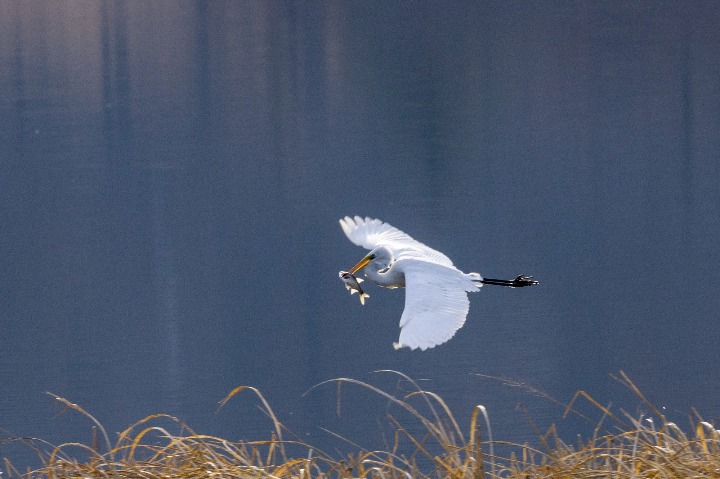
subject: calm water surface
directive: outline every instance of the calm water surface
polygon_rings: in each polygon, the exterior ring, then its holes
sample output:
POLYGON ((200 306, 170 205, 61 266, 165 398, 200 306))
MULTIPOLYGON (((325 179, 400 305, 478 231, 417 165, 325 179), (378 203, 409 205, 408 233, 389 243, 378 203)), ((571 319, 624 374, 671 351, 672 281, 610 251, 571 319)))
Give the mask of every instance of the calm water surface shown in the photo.
MULTIPOLYGON (((320 428, 333 430, 368 448, 383 447, 381 426, 390 407, 372 393, 346 386, 338 415, 336 386, 310 387, 327 379, 352 376, 402 395, 410 386, 376 369, 400 370, 443 396, 464 424, 477 403, 488 407, 496 438, 521 441, 535 437, 519 403, 542 429, 555 422, 568 437, 589 431, 592 424, 561 419, 562 408, 528 391, 474 375, 478 373, 520 380, 566 403, 579 388, 606 404, 638 413, 638 402, 608 375, 624 370, 654 403, 683 425, 693 406, 709 421, 720 417, 720 297, 717 293, 720 226, 720 61, 720 8, 716 2, 599 3, 409 2, 390 3, 21 1, 0 2, 0 426, 11 435, 42 437, 54 443, 91 440, 88 420, 59 412, 46 390, 84 406, 114 433, 151 413, 174 414, 199 432, 235 439, 267 439, 271 428, 252 395, 241 395, 216 414, 217 402, 238 384, 260 388, 282 421, 302 438, 330 451, 340 444, 320 428), (451 342, 427 352, 392 350, 404 301, 402 292, 370 288, 371 300, 362 308, 336 278, 363 254, 343 236, 336 220, 349 213, 379 217, 449 255, 460 268, 500 278, 533 273, 543 284, 530 290, 488 289, 473 297, 467 324, 451 342)), ((19 457, 18 446, 0 445, 0 456, 19 457)))

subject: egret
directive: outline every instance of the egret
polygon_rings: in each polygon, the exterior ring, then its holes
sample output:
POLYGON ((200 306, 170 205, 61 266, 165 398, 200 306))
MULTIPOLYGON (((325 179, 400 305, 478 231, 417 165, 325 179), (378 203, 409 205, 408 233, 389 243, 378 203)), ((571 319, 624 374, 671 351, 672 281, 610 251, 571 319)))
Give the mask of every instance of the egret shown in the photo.
POLYGON ((477 292, 485 284, 517 288, 540 284, 529 276, 521 275, 512 280, 484 278, 478 273, 465 273, 456 268, 446 255, 417 241, 402 231, 378 219, 345 216, 340 222, 342 229, 351 242, 370 251, 354 266, 347 272, 354 274, 364 269, 365 276, 378 285, 387 288, 405 288, 405 306, 399 324, 401 329, 398 342, 392 344, 397 349, 404 347, 425 350, 446 342, 464 325, 469 309, 468 292, 477 292))

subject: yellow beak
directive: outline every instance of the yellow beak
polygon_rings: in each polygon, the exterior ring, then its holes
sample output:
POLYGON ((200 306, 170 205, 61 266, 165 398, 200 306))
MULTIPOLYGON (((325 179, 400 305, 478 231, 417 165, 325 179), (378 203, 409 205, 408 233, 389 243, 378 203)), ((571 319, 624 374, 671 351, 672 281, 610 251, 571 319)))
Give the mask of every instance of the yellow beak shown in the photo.
POLYGON ((354 274, 358 271, 367 266, 372 260, 369 256, 366 256, 348 271, 349 273, 354 274))

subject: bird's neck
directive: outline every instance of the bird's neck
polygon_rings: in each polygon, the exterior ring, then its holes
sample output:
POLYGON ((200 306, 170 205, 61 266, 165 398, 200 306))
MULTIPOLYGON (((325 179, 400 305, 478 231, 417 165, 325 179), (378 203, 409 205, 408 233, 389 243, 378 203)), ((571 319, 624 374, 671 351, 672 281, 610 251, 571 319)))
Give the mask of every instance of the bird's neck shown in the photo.
POLYGON ((390 266, 384 268, 379 265, 371 263, 365 269, 365 275, 372 281, 380 286, 391 288, 405 287, 405 281, 404 274, 394 267, 396 263, 392 262, 390 266))

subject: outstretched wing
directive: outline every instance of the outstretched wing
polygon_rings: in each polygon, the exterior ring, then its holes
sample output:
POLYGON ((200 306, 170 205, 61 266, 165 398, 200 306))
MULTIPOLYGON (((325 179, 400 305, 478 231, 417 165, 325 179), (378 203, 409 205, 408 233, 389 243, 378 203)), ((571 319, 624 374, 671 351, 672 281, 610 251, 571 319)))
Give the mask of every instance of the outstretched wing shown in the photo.
POLYGON ((407 259, 416 259, 448 266, 453 266, 452 261, 442 253, 431 248, 419 242, 400 230, 377 219, 347 216, 339 221, 344 232, 350 241, 369 250, 379 246, 387 247, 392 251, 396 260, 407 259))
POLYGON ((473 283, 469 277, 455 268, 416 260, 405 260, 396 264, 396 268, 400 267, 405 275, 406 288, 405 307, 400 322, 401 331, 396 348, 403 347, 428 349, 448 341, 463 325, 469 310, 469 300, 466 292, 479 291, 479 287, 473 283))

